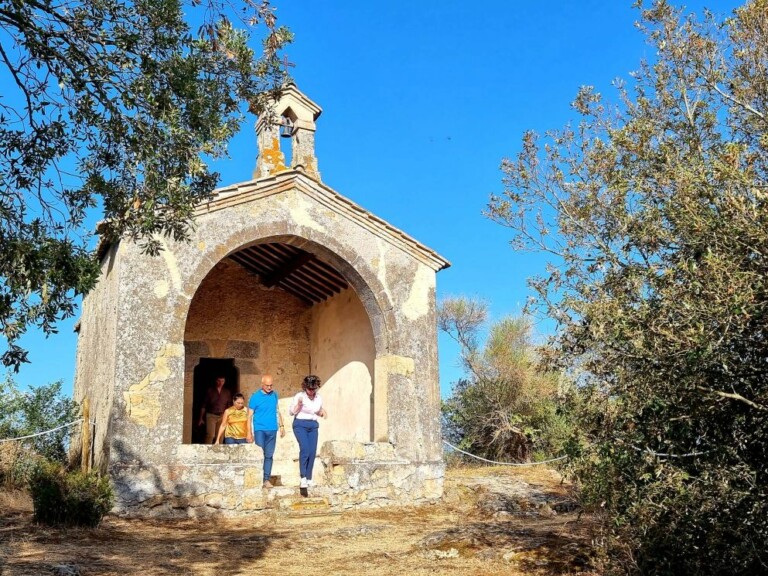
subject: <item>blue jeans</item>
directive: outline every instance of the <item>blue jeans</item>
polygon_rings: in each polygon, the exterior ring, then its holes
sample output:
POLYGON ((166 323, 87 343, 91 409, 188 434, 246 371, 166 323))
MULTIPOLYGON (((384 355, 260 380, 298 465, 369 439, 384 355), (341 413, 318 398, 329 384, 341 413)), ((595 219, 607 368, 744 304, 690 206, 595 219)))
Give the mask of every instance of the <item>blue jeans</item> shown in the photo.
POLYGON ((312 480, 312 472, 317 450, 319 423, 314 420, 306 420, 294 419, 293 424, 293 430, 299 444, 300 450, 299 458, 300 472, 300 476, 312 480))
POLYGON ((273 457, 276 444, 277 430, 254 430, 254 442, 263 449, 264 455, 264 461, 263 480, 267 482, 270 478, 273 462, 273 457))
POLYGON ((240 439, 228 437, 224 437, 224 444, 230 444, 228 445, 239 444, 245 444, 247 443, 247 439, 240 439))

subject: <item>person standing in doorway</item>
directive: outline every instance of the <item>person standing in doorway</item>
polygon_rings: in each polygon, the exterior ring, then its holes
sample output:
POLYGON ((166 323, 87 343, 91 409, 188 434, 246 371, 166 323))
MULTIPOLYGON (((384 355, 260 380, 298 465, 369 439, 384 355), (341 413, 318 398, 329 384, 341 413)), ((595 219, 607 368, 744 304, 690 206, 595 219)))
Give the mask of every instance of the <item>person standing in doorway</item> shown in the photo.
POLYGON ((233 398, 233 406, 225 410, 221 424, 216 439, 215 444, 220 444, 223 436, 223 444, 244 444, 253 440, 249 433, 248 416, 248 411, 245 407, 245 402, 243 394, 237 392, 233 398))
POLYGON ((222 375, 216 376, 215 386, 209 387, 206 394, 204 402, 201 408, 199 419, 198 426, 206 425, 206 431, 205 444, 212 444, 218 434, 224 412, 232 403, 232 395, 230 390, 225 387, 226 378, 222 375))
MULTIPOLYGON (((314 375, 308 375, 302 381, 302 392, 295 395, 289 409, 289 413, 295 417, 293 423, 293 430, 299 444, 300 488, 304 490, 313 485, 312 476, 313 467, 317 451, 319 423, 319 418, 328 416, 322 404, 322 399, 317 391, 321 385, 320 379, 314 375)), ((302 494, 307 495, 303 490, 302 494)))
POLYGON ((264 453, 263 482, 263 488, 272 488, 273 485, 270 480, 277 435, 279 429, 281 439, 285 435, 284 424, 278 410, 278 395, 274 390, 272 375, 262 375, 261 388, 252 395, 249 402, 249 417, 250 434, 257 445, 261 447, 264 453))

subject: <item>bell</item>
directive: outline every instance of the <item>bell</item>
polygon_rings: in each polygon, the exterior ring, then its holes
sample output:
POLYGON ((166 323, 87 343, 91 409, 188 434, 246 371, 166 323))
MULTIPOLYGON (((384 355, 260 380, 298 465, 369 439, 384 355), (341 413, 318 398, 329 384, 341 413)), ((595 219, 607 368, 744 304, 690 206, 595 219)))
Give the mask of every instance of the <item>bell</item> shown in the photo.
POLYGON ((288 138, 292 137, 294 131, 294 127, 293 123, 290 118, 286 117, 281 117, 279 124, 279 131, 280 137, 284 138, 288 138))

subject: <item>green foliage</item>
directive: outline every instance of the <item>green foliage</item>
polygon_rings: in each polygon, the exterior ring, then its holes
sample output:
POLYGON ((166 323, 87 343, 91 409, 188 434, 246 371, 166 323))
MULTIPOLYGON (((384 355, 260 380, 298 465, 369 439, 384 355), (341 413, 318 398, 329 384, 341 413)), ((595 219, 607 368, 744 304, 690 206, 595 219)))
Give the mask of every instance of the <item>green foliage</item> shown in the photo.
POLYGON ((439 308, 438 326, 461 345, 461 357, 467 376, 454 384, 451 395, 442 405, 444 431, 449 441, 473 454, 497 461, 528 461, 532 456, 547 457, 559 452, 569 433, 568 419, 559 411, 559 374, 540 371, 536 364, 537 359, 530 338, 530 327, 526 319, 506 318, 492 325, 482 348, 478 345, 479 333, 488 318, 485 304, 464 298, 446 299, 439 308))
POLYGON ((8 345, 1 362, 16 369, 28 357, 16 341, 31 324, 48 333, 55 332, 57 320, 74 315, 75 297, 90 290, 98 279, 99 267, 95 254, 88 249, 93 236, 83 227, 87 212, 97 208, 105 214, 99 233, 109 242, 125 237, 138 241, 149 254, 158 252, 162 235, 178 240, 188 239, 194 207, 209 198, 218 180, 205 161, 226 155, 226 143, 241 125, 246 104, 255 113, 261 113, 266 100, 286 80, 277 53, 292 35, 278 25, 268 0, 242 0, 235 4, 222 0, 148 0, 128 3, 121 0, 27 0, 0 2, 0 167, 0 329, 8 345), (261 31, 264 51, 258 59, 249 44, 249 30, 261 31))
POLYGON ((28 450, 16 442, 11 442, 7 443, 0 443, 0 485, 6 489, 25 490, 28 486, 28 482, 33 471, 44 459, 35 453, 28 450))
MULTIPOLYGON (((78 419, 78 404, 61 393, 62 381, 60 381, 34 388, 26 392, 20 391, 11 378, 7 375, 5 381, 0 384, 0 438, 15 438, 53 429, 78 419)), ((66 459, 69 437, 71 432, 71 428, 63 428, 52 433, 21 441, 26 448, 52 461, 62 462, 66 459)))
POLYGON ((67 472, 61 465, 43 461, 32 473, 29 484, 34 506, 34 517, 37 522, 55 526, 74 526, 97 527, 106 513, 113 507, 113 493, 107 477, 101 476, 94 472, 85 473, 78 471, 67 472))
POLYGON ((536 134, 526 134, 520 155, 504 162, 505 193, 491 198, 488 216, 513 230, 515 247, 546 251, 553 257, 546 276, 531 280, 541 309, 560 323, 548 357, 552 366, 569 371, 581 385, 572 407, 580 423, 569 445, 574 475, 580 481, 585 502, 603 515, 606 550, 615 571, 648 574, 764 574, 768 564, 768 344, 768 84, 768 1, 753 0, 721 23, 708 13, 703 20, 685 17, 663 0, 642 11, 642 27, 656 51, 656 61, 642 64, 631 88, 617 82, 620 104, 611 106, 589 86, 581 90, 573 106, 582 118, 577 126, 547 133, 545 145, 536 134))

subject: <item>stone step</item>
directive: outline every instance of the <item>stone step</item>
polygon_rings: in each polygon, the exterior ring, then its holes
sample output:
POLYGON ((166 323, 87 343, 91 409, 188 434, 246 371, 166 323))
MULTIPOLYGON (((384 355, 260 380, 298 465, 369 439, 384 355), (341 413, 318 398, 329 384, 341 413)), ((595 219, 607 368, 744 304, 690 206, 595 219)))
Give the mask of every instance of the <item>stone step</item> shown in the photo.
POLYGON ((286 512, 292 516, 323 515, 333 515, 339 513, 332 510, 329 500, 324 497, 307 497, 300 496, 296 497, 283 497, 279 499, 279 506, 280 510, 286 512))

